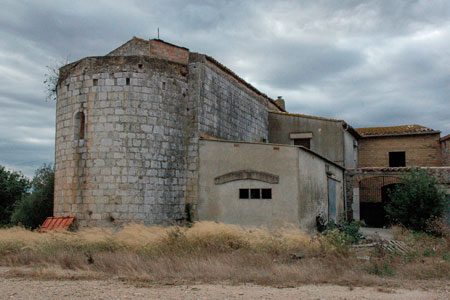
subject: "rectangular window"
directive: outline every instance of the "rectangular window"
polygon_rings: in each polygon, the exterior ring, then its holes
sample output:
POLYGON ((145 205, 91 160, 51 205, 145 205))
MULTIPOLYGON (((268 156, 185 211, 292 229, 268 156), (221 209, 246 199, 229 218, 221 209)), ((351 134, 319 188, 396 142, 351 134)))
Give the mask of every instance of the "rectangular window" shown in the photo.
POLYGON ((310 139, 308 138, 304 138, 306 139, 294 139, 293 142, 294 140, 294 145, 298 146, 302 146, 306 148, 310 149, 310 139))
POLYGON ((262 199, 272 199, 272 189, 262 189, 261 192, 262 199))
POLYGON ((404 152, 389 152, 389 167, 405 167, 406 165, 406 153, 404 152))
POLYGON ((249 199, 249 189, 239 189, 239 198, 242 199, 249 199))
POLYGON ((239 189, 239 199, 272 199, 272 189, 239 189))
POLYGON ((251 189, 250 191, 251 199, 258 199, 262 198, 260 196, 261 193, 259 192, 262 190, 258 189, 251 189))

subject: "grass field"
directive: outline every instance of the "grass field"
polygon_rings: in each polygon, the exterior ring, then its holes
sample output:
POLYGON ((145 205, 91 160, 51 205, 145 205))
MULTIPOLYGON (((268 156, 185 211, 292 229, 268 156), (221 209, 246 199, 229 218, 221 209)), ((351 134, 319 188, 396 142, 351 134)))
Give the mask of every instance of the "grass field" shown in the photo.
POLYGON ((182 283, 250 283, 284 287, 305 284, 327 283, 354 286, 369 286, 387 282, 393 285, 409 280, 450 280, 450 236, 435 237, 415 233, 399 228, 395 230, 396 238, 405 242, 410 250, 405 254, 387 252, 380 247, 356 249, 336 238, 340 234, 311 236, 293 227, 287 227, 274 231, 260 228, 244 229, 238 226, 209 222, 199 222, 190 227, 165 227, 131 224, 120 230, 93 228, 72 232, 37 233, 20 227, 0 229, 0 266, 17 267, 9 276, 33 276, 51 279, 60 278, 61 274, 56 270, 71 270, 69 279, 80 279, 117 278, 129 281, 169 284, 182 283), (30 267, 25 272, 23 267, 30 267))

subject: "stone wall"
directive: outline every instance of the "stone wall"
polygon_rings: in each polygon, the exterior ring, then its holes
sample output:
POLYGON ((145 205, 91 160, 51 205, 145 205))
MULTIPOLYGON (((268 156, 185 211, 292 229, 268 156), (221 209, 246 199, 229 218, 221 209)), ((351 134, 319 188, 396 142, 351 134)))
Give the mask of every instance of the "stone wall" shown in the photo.
POLYGON ((133 221, 162 224, 172 220, 178 220, 184 218, 184 198, 186 163, 186 108, 187 104, 186 93, 188 86, 185 66, 143 56, 111 57, 88 58, 67 66, 62 71, 67 77, 62 77, 58 89, 55 166, 55 216, 75 215, 81 225, 105 225, 133 221), (85 113, 85 136, 83 140, 76 140, 74 114, 80 111, 85 113))
MULTIPOLYGON (((360 184, 362 180, 366 180, 383 178, 383 181, 385 185, 393 183, 401 182, 401 178, 409 172, 411 168, 361 168, 359 169, 350 169, 346 171, 345 181, 346 189, 346 194, 348 213, 349 218, 353 217, 354 218, 359 220, 359 211, 355 211, 355 208, 359 209, 360 193, 360 184), (354 203, 354 199, 358 201, 358 203, 354 203), (357 218, 355 218, 356 214, 357 218)), ((429 174, 435 177, 442 189, 450 196, 450 167, 423 167, 419 169, 425 170, 429 174)), ((374 180, 375 188, 381 188, 377 180, 374 180)))
POLYGON ((439 142, 439 133, 434 134, 429 134, 402 136, 378 137, 363 138, 359 140, 358 168, 373 167, 389 167, 389 152, 406 151, 406 166, 442 166, 441 150, 439 142))
POLYGON ((268 105, 276 106, 271 100, 217 61, 202 54, 190 53, 188 49, 170 44, 160 40, 145 40, 134 38, 105 56, 86 58, 61 68, 58 89, 56 146, 55 216, 75 215, 81 225, 98 225, 105 226, 132 221, 150 224, 161 224, 184 219, 186 204, 190 202, 194 219, 198 185, 199 134, 203 133, 222 139, 252 142, 266 141, 268 137, 268 105), (84 127, 83 134, 76 133, 84 127), (80 125, 82 118, 85 126, 80 125))
POLYGON ((132 56, 143 55, 148 56, 150 52, 149 45, 149 41, 147 40, 136 38, 134 38, 107 54, 107 56, 132 56))
POLYGON ((162 59, 183 64, 187 64, 189 60, 189 49, 182 47, 177 46, 158 39, 146 40, 135 37, 121 46, 107 54, 107 56, 131 56, 142 55, 150 57, 162 59))
POLYGON ((256 142, 267 141, 268 137, 268 123, 267 100, 244 86, 237 80, 209 61, 206 60, 202 62, 193 63, 189 65, 189 72, 198 73, 199 86, 193 87, 190 94, 192 101, 197 101, 197 114, 198 128, 199 132, 221 139, 241 141, 256 142))
POLYGON ((446 136, 447 137, 442 138, 440 144, 441 144, 441 148, 443 163, 444 166, 450 166, 450 135, 446 136))
POLYGON ((150 49, 150 56, 152 57, 164 59, 171 61, 177 62, 183 64, 187 64, 189 60, 189 50, 186 48, 173 45, 160 40, 153 39, 149 41, 150 49))
POLYGON ((237 78, 229 74, 213 63, 208 62, 205 55, 191 53, 189 68, 189 100, 187 112, 190 123, 188 124, 190 135, 186 137, 187 151, 187 163, 188 169, 186 180, 186 202, 192 204, 193 210, 192 214, 195 215, 198 196, 198 168, 199 134, 203 133, 220 139, 241 141, 256 142, 267 140, 268 130, 267 104, 269 100, 241 83, 237 78))

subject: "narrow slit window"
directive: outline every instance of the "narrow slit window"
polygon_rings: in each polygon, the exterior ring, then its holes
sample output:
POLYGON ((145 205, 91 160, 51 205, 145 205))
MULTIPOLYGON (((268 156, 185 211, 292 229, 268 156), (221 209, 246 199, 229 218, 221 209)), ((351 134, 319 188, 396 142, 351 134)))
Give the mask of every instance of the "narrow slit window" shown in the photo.
POLYGON ((239 189, 239 198, 242 199, 249 199, 249 189, 239 189))
POLYGON ((126 78, 126 85, 130 85, 130 78, 126 78))
POLYGON ((83 112, 77 112, 74 119, 74 136, 75 140, 83 140, 85 137, 85 116, 83 112))
POLYGON ((162 82, 162 90, 165 90, 166 88, 166 83, 164 82, 162 82))
POLYGON ((93 86, 98 86, 98 79, 93 79, 93 86))

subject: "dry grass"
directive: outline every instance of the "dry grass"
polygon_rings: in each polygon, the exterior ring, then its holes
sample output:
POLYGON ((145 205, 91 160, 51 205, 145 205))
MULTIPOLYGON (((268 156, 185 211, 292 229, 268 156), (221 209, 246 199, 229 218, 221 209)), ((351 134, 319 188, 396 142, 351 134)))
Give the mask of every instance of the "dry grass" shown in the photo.
POLYGON ((14 267, 30 266, 32 271, 19 269, 10 272, 8 276, 18 276, 77 279, 114 277, 129 281, 153 283, 215 283, 219 282, 238 283, 253 283, 277 286, 293 286, 303 283, 329 283, 353 286, 385 284, 396 285, 402 280, 439 279, 450 280, 450 265, 445 253, 450 253, 449 245, 444 243, 445 238, 436 238, 425 236, 419 238, 410 232, 396 229, 397 236, 409 244, 413 253, 402 255, 386 253, 381 249, 367 253, 371 256, 371 260, 359 260, 348 246, 333 244, 327 237, 321 236, 312 237, 293 227, 286 227, 273 232, 262 228, 244 229, 238 226, 199 221, 192 227, 163 227, 132 224, 120 230, 94 228, 73 232, 54 232, 42 234, 17 227, 0 230, 0 265, 14 267), (423 252, 424 245, 435 252, 423 252), (66 272, 62 275, 54 270, 62 270, 66 272))

